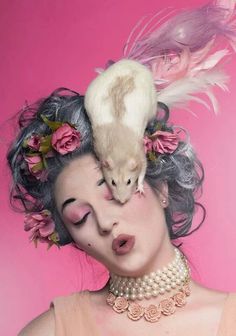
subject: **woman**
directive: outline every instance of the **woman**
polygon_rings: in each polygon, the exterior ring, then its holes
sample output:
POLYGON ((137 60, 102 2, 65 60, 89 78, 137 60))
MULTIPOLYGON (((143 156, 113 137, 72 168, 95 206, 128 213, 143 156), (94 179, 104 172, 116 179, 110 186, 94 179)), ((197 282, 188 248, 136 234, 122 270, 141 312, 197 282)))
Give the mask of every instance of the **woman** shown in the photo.
MULTIPOLYGON (((236 329, 235 319, 236 295, 203 288, 191 279, 186 259, 175 249, 171 240, 189 234, 196 203, 195 196, 202 183, 203 171, 189 142, 179 140, 176 146, 170 150, 170 146, 159 136, 165 152, 159 154, 158 160, 149 160, 144 186, 145 196, 134 193, 128 202, 121 204, 114 199, 103 178, 99 163, 93 150, 91 126, 83 107, 83 97, 73 92, 61 90, 56 91, 33 107, 24 110, 20 118, 21 132, 8 154, 8 160, 13 173, 15 183, 11 200, 21 200, 26 212, 25 230, 30 232, 30 238, 36 243, 40 241, 62 245, 73 242, 73 244, 104 264, 110 272, 112 280, 101 291, 76 293, 69 296, 56 298, 49 309, 30 323, 21 331, 19 335, 123 335, 134 334, 163 335, 167 333, 171 335, 233 335, 236 329)), ((166 131, 166 136, 175 134, 166 121, 161 125, 166 131)), ((146 129, 152 135, 154 126, 152 122, 146 129)))
MULTIPOLYGON (((197 203, 196 197, 203 180, 203 170, 188 140, 181 137, 181 130, 168 124, 168 106, 186 101, 199 91, 207 93, 215 106, 215 101, 210 90, 212 84, 225 88, 225 77, 217 66, 228 53, 225 49, 216 51, 219 37, 225 37, 233 43, 234 29, 231 21, 234 5, 228 9, 210 4, 199 9, 180 14, 166 22, 157 32, 146 25, 150 34, 138 37, 130 48, 125 48, 125 57, 140 62, 151 70, 157 91, 157 99, 164 114, 150 120, 146 128, 143 141, 147 164, 144 186, 144 194, 133 193, 125 204, 121 204, 113 198, 112 190, 106 184, 99 156, 95 149, 91 124, 84 110, 83 97, 73 92, 64 94, 59 90, 37 104, 35 108, 31 107, 25 109, 20 118, 21 131, 9 152, 8 159, 14 178, 12 200, 21 202, 26 213, 25 230, 29 232, 31 241, 60 245, 71 243, 104 264, 110 272, 111 280, 101 291, 77 293, 67 297, 56 298, 48 311, 37 318, 22 330, 20 335, 79 335, 125 335, 129 334, 212 335, 234 335, 236 328, 234 317, 236 302, 235 294, 222 293, 204 288, 191 279, 187 261, 179 249, 174 247, 172 240, 188 235, 196 229, 190 228, 197 203)), ((92 101, 99 96, 96 90, 92 95, 92 101)), ((103 108, 107 101, 101 94, 103 108)), ((117 99, 111 99, 112 104, 117 104, 117 99)), ((99 89, 104 90, 103 80, 99 89)), ((120 96, 124 97, 122 89, 120 96)))

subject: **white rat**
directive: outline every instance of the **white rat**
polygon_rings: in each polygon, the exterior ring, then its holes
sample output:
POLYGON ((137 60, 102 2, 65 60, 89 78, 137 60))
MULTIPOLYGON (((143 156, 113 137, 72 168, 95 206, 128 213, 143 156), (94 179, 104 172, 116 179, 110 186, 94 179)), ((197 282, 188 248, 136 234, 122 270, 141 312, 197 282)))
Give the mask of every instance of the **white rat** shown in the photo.
POLYGON ((143 65, 135 61, 124 59, 112 65, 92 81, 87 90, 85 96, 85 107, 92 125, 94 141, 94 149, 100 161, 105 179, 110 188, 114 198, 124 204, 131 196, 135 189, 143 194, 143 183, 147 166, 143 143, 143 135, 148 122, 155 117, 157 108, 157 97, 153 77, 151 71, 143 65))

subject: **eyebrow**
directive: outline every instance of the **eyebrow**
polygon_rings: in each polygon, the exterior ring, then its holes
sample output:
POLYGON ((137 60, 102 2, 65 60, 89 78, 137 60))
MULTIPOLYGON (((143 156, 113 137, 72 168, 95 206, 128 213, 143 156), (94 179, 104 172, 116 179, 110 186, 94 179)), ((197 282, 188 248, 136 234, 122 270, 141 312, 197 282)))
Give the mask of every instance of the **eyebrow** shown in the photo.
MULTIPOLYGON (((74 198, 70 198, 66 200, 65 200, 62 205, 61 208, 61 213, 62 213, 65 207, 69 204, 77 200, 74 198)), ((98 180, 96 184, 97 186, 101 185, 99 184, 105 179, 103 178, 102 178, 98 180)))
POLYGON ((61 213, 62 213, 65 207, 69 204, 75 201, 77 199, 73 198, 68 198, 70 199, 65 200, 62 205, 61 208, 61 213))

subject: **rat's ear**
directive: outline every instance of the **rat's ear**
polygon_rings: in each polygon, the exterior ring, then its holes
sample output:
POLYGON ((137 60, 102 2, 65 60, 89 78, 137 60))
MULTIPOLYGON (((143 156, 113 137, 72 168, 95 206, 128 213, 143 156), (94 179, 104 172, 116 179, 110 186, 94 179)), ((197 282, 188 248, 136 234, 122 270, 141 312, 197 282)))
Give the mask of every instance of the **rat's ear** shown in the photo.
POLYGON ((102 161, 102 166, 105 168, 110 169, 110 170, 114 168, 114 164, 112 159, 110 158, 105 159, 107 160, 102 161))
POLYGON ((130 158, 128 161, 128 168, 131 172, 132 171, 136 170, 138 165, 135 159, 134 158, 130 158))

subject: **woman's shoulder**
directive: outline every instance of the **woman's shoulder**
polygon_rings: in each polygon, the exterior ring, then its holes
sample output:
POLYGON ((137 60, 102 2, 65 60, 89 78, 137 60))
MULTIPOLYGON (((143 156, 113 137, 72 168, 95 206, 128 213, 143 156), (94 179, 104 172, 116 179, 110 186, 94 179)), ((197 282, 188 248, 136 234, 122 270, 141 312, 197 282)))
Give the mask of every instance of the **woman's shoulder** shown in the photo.
POLYGON ((31 335, 38 336, 45 336, 43 335, 51 336, 55 335, 55 324, 53 308, 51 307, 50 309, 44 312, 38 316, 30 322, 19 332, 18 336, 33 336, 31 335))
POLYGON ((51 335, 55 335, 55 324, 56 326, 55 316, 57 314, 62 316, 68 312, 70 307, 74 308, 76 304, 82 305, 89 296, 89 291, 84 291, 80 292, 76 292, 65 295, 58 296, 54 298, 50 304, 50 309, 44 312, 35 318, 24 327, 17 336, 29 336, 33 335, 38 336, 45 335, 49 336, 51 335))

